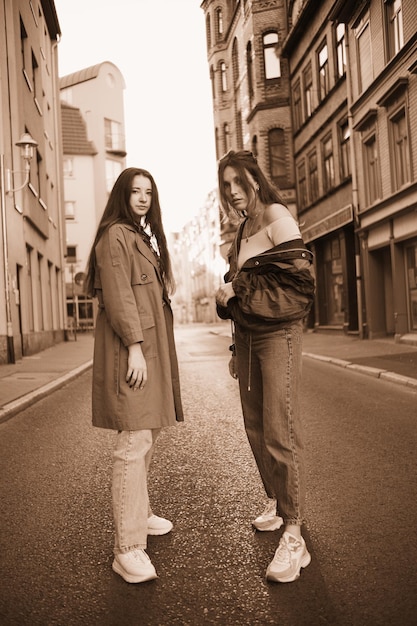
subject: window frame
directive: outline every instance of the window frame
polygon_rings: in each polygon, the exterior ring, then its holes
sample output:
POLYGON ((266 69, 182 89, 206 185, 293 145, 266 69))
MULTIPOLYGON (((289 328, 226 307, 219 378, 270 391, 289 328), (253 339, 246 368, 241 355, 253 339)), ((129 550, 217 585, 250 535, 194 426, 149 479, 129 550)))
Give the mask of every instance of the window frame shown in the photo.
POLYGON ((220 89, 221 93, 223 94, 227 93, 228 87, 227 72, 227 68, 226 64, 224 60, 220 60, 218 65, 219 69, 219 73, 220 89))
POLYGON ((322 138, 321 143, 322 169, 323 193, 326 194, 330 192, 335 186, 335 158, 332 132, 329 132, 322 138), (327 145, 330 145, 330 150, 327 149, 327 145))
POLYGON ((305 119, 311 117, 313 110, 313 102, 312 98, 313 94, 313 73, 311 61, 309 61, 303 70, 302 74, 303 86, 303 91, 304 95, 303 99, 304 103, 304 111, 305 119), (306 82, 308 78, 309 82, 306 82))
POLYGON ((385 18, 387 42, 387 60, 389 61, 404 47, 403 13, 402 0, 384 0, 385 18), (397 9, 394 8, 397 3, 397 9))
POLYGON ((312 203, 316 202, 320 197, 319 178, 319 171, 317 149, 315 148, 307 154, 308 172, 308 182, 310 197, 312 203), (314 159, 314 167, 310 167, 313 161, 314 159))
POLYGON ((377 128, 375 122, 367 131, 362 134, 362 143, 363 165, 364 182, 366 206, 370 206, 382 198, 382 193, 380 163, 377 136, 377 128), (371 149, 373 158, 370 160, 371 153, 371 149))
POLYGON ((270 29, 262 34, 262 52, 264 71, 265 82, 275 81, 281 78, 281 65, 279 57, 275 53, 279 43, 278 30, 270 29), (272 36, 276 37, 276 41, 266 42, 266 39, 272 35, 272 36), (272 77, 267 75, 272 72, 272 77), (272 56, 273 53, 276 57, 272 56))
POLYGON ((408 109, 405 100, 395 110, 391 112, 388 118, 389 128, 389 140, 391 148, 390 152, 391 156, 392 184, 393 191, 397 191, 411 182, 411 165, 410 142, 410 137, 407 110, 408 109), (400 118, 404 121, 403 126, 406 132, 398 139, 397 130, 400 128, 398 122, 400 118), (402 146, 399 147, 399 139, 402 146))
POLYGON ((318 81, 318 94, 321 103, 325 99, 330 91, 330 82, 329 59, 329 48, 327 42, 327 38, 324 39, 317 50, 317 59, 318 81), (321 53, 326 49, 326 54, 324 62, 321 59, 321 53))
POLYGON ((354 31, 357 63, 357 77, 359 94, 363 93, 373 81, 372 60, 372 43, 370 27, 370 19, 369 10, 366 10, 358 21, 354 27, 354 31), (360 43, 366 32, 367 36, 367 52, 362 57, 360 43), (366 79, 369 72, 369 80, 366 79), (366 58, 366 63, 363 62, 366 58), (365 67, 367 71, 365 72, 365 67))
POLYGON ((347 180, 352 176, 351 167, 351 134, 348 119, 344 118, 338 122, 339 151, 340 157, 339 168, 341 182, 347 180))
POLYGON ((294 82, 292 93, 293 110, 293 114, 294 130, 298 130, 302 126, 303 122, 302 98, 301 91, 301 82, 299 78, 294 82))
POLYGON ((288 184, 288 176, 285 157, 286 149, 286 142, 285 129, 278 127, 268 130, 268 149, 270 169, 270 176, 273 182, 280 188, 286 188, 288 184), (275 164, 277 164, 276 169, 275 164))
POLYGON ((306 208, 308 204, 308 194, 306 172, 306 167, 305 160, 304 158, 298 162, 296 166, 297 178, 298 200, 299 210, 302 210, 306 208))
POLYGON ((336 73, 337 78, 339 79, 343 78, 346 74, 347 57, 346 52, 346 27, 344 23, 341 22, 336 25, 334 29, 335 51, 336 73), (338 32, 341 27, 343 28, 343 33, 340 37, 338 32))

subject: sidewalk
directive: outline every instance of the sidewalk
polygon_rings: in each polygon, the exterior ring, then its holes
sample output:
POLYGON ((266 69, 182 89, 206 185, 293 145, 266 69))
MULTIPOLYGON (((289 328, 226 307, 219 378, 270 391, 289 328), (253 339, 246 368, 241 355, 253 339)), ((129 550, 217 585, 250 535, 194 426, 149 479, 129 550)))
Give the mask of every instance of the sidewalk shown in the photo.
MULTIPOLYGON (((0 423, 6 420, 41 398, 84 372, 92 366, 94 335, 90 333, 79 333, 76 340, 63 342, 30 357, 25 357, 13 365, 0 365, 0 423)), ((375 340, 362 340, 356 337, 322 331, 314 332, 304 333, 303 353, 306 358, 316 359, 395 383, 417 390, 417 335, 409 336, 409 343, 396 343, 390 338, 375 340)), ((230 326, 227 322, 216 324, 199 324, 202 333, 220 335, 230 337, 230 326)))

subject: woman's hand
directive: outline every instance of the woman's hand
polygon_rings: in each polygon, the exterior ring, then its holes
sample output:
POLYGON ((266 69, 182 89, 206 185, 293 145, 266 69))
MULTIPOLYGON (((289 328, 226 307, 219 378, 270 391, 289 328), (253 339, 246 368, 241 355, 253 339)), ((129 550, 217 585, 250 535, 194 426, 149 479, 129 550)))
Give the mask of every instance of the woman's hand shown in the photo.
POLYGON ((215 295, 216 301, 220 306, 226 307, 228 300, 235 296, 234 290, 231 282, 223 284, 219 287, 215 295))
POLYGON ((235 379, 238 379, 236 363, 236 357, 237 356, 233 355, 230 360, 229 363, 229 372, 231 376, 235 379))
POLYGON ((135 343, 128 346, 128 366, 126 380, 129 386, 135 390, 139 389, 143 389, 147 381, 147 366, 140 343, 135 343))

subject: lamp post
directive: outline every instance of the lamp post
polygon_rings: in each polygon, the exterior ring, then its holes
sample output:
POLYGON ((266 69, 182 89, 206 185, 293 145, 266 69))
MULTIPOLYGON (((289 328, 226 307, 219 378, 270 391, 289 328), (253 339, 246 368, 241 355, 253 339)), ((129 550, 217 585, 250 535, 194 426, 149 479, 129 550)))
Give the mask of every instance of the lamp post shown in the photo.
POLYGON ((15 363, 15 357, 13 337, 13 331, 11 307, 10 294, 10 279, 9 274, 8 251, 7 223, 6 214, 6 194, 11 194, 24 188, 29 183, 30 169, 30 162, 33 157, 34 148, 39 144, 28 133, 24 133, 20 139, 15 145, 19 147, 21 151, 21 156, 25 163, 25 180, 23 184, 17 188, 11 189, 11 179, 14 172, 4 167, 4 155, 0 153, 0 179, 1 191, 0 195, 1 211, 1 219, 3 238, 3 261, 6 311, 7 339, 7 357, 9 363, 15 363))

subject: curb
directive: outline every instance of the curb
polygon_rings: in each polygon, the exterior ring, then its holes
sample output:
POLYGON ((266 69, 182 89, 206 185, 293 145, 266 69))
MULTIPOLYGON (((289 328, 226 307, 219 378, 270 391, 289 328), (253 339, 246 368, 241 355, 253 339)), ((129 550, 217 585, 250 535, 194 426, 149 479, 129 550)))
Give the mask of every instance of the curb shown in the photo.
POLYGON ((0 424, 6 421, 16 414, 39 400, 45 396, 61 387, 71 380, 76 378, 92 367, 93 361, 91 360, 74 369, 62 376, 23 396, 7 404, 0 408, 0 424))
POLYGON ((417 379, 405 376, 377 368, 362 365, 336 358, 319 355, 313 353, 303 352, 302 354, 307 357, 324 362, 330 363, 346 369, 353 370, 372 377, 377 378, 412 388, 417 390, 417 379))

